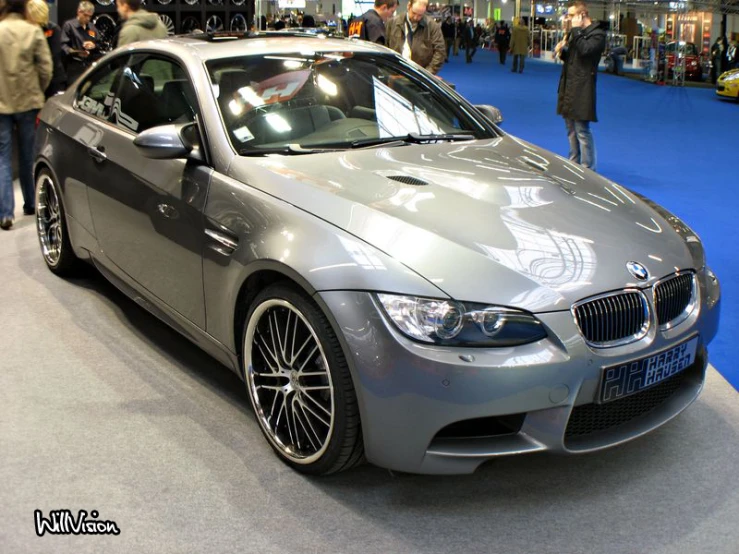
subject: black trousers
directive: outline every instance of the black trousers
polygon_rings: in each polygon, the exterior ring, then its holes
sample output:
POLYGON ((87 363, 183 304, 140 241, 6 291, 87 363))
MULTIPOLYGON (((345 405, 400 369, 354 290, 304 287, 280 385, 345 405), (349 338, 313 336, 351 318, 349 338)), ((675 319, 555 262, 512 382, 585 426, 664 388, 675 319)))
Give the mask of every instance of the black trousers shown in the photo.
POLYGON ((498 48, 499 54, 500 64, 504 64, 506 63, 506 59, 508 48, 508 44, 502 43, 497 45, 497 50, 498 48))

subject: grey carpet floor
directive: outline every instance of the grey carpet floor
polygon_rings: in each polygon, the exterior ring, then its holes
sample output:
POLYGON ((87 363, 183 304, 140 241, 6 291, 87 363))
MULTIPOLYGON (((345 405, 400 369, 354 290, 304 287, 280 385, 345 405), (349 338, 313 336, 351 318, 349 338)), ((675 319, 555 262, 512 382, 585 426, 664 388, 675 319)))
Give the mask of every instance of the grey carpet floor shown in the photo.
POLYGON ((304 478, 279 463, 261 437, 239 379, 133 303, 93 272, 86 278, 70 281, 56 278, 43 266, 31 217, 20 218, 13 230, 0 235, 0 552, 116 552, 403 553, 407 552, 739 554, 739 440, 739 405, 736 391, 712 368, 705 391, 694 406, 653 435, 606 452, 578 457, 534 455, 496 460, 470 476, 440 477, 396 475, 369 465, 328 479, 304 478), (98 510, 100 519, 114 520, 122 532, 119 536, 35 536, 33 510, 98 510))

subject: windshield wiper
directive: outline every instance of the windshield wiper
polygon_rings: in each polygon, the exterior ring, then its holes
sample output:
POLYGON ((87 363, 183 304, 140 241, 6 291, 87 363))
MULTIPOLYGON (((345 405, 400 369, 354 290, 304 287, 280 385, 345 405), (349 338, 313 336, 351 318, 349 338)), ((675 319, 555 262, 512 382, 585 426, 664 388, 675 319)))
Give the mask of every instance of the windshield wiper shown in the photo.
POLYGON ((271 154, 298 155, 336 152, 348 149, 379 146, 397 146, 411 144, 424 144, 440 142, 466 141, 475 139, 473 133, 469 131, 454 134, 436 134, 424 135, 416 133, 410 133, 404 136, 360 139, 355 140, 343 146, 330 146, 313 148, 294 143, 283 146, 263 148, 247 148, 239 151, 240 156, 263 156, 271 154))
POLYGON ((410 133, 404 136, 385 137, 377 138, 360 139, 350 142, 351 148, 359 148, 383 145, 402 144, 423 144, 439 142, 447 142, 473 140, 476 139, 471 131, 464 131, 463 132, 452 134, 430 134, 426 135, 415 133, 410 133))
POLYGON ((296 155, 301 155, 322 153, 335 152, 345 150, 344 148, 306 148, 299 144, 290 144, 278 147, 262 148, 253 148, 243 149, 239 151, 239 155, 244 156, 263 156, 271 154, 296 155))

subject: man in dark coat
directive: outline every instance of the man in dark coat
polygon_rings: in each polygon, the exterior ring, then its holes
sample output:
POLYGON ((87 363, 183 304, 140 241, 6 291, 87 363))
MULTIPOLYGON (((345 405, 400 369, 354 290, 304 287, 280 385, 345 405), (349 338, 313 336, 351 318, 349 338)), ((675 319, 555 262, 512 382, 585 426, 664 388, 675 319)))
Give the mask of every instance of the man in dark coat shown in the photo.
POLYGON ((360 17, 353 20, 349 30, 349 36, 356 36, 359 38, 382 45, 386 45, 386 22, 393 17, 398 5, 398 0, 375 0, 374 7, 367 11, 360 17))
POLYGON ((471 63, 476 52, 478 40, 477 38, 473 22, 470 18, 466 23, 463 29, 463 38, 465 47, 466 63, 471 63))
POLYGON ((506 61, 506 55, 509 49, 511 37, 511 32, 507 24, 501 20, 495 30, 494 40, 499 53, 499 60, 501 65, 504 65, 506 61))
POLYGON ((714 85, 722 74, 729 69, 728 56, 729 43, 725 35, 721 35, 716 41, 711 48, 712 65, 711 74, 711 81, 714 85))
POLYGON ((450 15, 445 20, 441 25, 442 33, 444 37, 446 49, 446 57, 445 62, 449 60, 450 51, 454 44, 456 31, 455 30, 455 25, 450 15))
POLYGON ((76 17, 65 22, 62 28, 61 44, 64 55, 63 60, 69 83, 73 82, 102 55, 98 46, 99 34, 97 29, 91 22, 95 9, 94 5, 87 0, 83 0, 79 3, 76 17))
POLYGON ((44 92, 47 99, 52 96, 65 90, 67 79, 66 72, 63 65, 62 59, 61 36, 61 28, 57 25, 49 20, 49 8, 46 0, 29 0, 26 6, 26 17, 29 22, 39 25, 43 30, 52 56, 53 66, 53 73, 51 82, 44 92))
POLYGON ((584 2, 577 1, 569 6, 566 18, 572 29, 555 48, 555 52, 564 63, 558 89, 557 113, 565 119, 570 147, 569 159, 595 171, 596 165, 596 152, 589 122, 596 122, 596 81, 599 61, 606 47, 606 33, 597 22, 592 21, 589 16, 587 6, 584 2))

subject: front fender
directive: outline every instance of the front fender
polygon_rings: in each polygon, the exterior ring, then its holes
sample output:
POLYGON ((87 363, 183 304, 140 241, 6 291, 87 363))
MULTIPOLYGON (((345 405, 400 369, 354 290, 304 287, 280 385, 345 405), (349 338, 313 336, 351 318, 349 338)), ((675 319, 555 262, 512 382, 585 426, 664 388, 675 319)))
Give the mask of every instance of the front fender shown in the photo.
POLYGON ((241 288, 255 272, 266 271, 281 273, 301 286, 309 295, 328 290, 359 290, 382 291, 446 299, 446 294, 433 284, 394 259, 356 237, 321 219, 286 202, 226 176, 218 175, 213 178, 205 209, 206 231, 210 239, 206 241, 203 259, 204 287, 208 333, 236 352, 233 330, 241 288))

